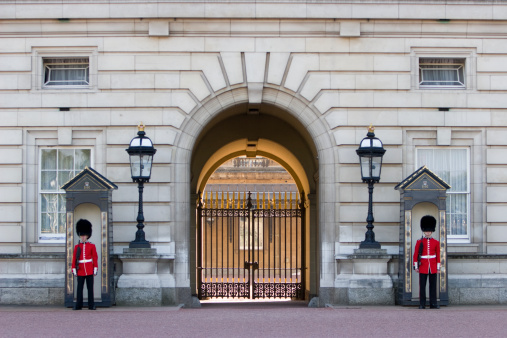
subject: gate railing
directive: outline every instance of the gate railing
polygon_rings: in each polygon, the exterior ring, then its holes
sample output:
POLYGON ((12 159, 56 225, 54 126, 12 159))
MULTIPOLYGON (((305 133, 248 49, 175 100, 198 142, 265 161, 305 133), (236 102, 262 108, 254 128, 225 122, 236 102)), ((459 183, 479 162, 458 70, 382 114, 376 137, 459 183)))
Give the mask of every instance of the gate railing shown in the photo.
POLYGON ((269 193, 233 192, 208 192, 203 196, 199 195, 197 210, 197 280, 199 298, 292 298, 302 299, 304 295, 304 272, 303 268, 304 256, 304 199, 304 195, 292 192, 269 193))

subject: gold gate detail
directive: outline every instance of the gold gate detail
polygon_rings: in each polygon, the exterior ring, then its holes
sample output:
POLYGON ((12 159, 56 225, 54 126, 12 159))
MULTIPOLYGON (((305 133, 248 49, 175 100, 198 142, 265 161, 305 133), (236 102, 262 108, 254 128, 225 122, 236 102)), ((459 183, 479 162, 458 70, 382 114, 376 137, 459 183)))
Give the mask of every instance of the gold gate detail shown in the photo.
POLYGON ((209 192, 198 199, 197 210, 198 215, 197 238, 197 279, 199 299, 214 298, 283 298, 304 299, 303 267, 304 257, 304 197, 304 193, 287 192, 273 193, 237 192, 209 192))

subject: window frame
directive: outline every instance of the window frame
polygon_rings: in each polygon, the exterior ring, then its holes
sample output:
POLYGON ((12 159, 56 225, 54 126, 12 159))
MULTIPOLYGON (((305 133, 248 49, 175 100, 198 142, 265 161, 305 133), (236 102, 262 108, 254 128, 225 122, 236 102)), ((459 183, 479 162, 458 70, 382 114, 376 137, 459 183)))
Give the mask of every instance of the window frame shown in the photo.
POLYGON ((411 50, 411 90, 413 91, 422 92, 453 91, 462 93, 463 91, 472 92, 476 91, 477 87, 477 65, 477 53, 476 48, 464 47, 465 48, 449 47, 444 48, 440 47, 412 47, 411 50), (463 71, 465 87, 451 86, 420 86, 420 75, 419 60, 421 59, 464 59, 464 67, 463 71))
POLYGON ((89 88, 90 84, 90 61, 89 57, 42 57, 43 69, 42 79, 43 83, 42 88, 56 89, 79 88, 89 88), (47 78, 47 74, 51 75, 53 69, 63 69, 84 70, 85 74, 84 79, 80 80, 52 80, 50 75, 48 80, 47 78), (57 66, 65 66, 71 65, 82 66, 73 68, 59 67, 57 66), (68 84, 49 84, 52 82, 68 82, 68 84), (74 84, 70 83, 71 82, 79 82, 85 82, 85 84, 74 84), (58 62, 58 60, 69 60, 72 62, 58 62), (85 60, 86 58, 86 62, 78 62, 78 60, 85 60), (48 62, 49 59, 53 62, 48 62), (55 66, 57 67, 50 67, 55 66))
MULTIPOLYGON (((416 169, 424 165, 428 165, 425 163, 419 163, 419 151, 431 149, 432 150, 442 150, 449 149, 447 150, 457 149, 466 150, 466 169, 467 173, 466 190, 458 192, 450 191, 449 190, 445 193, 448 195, 456 194, 462 194, 466 195, 466 204, 467 212, 466 221, 467 219, 466 235, 451 235, 447 230, 447 235, 448 243, 471 243, 471 212, 472 214, 471 205, 471 168, 470 147, 462 146, 417 146, 416 149, 415 159, 416 165, 416 169)), ((449 210, 446 210, 446 227, 449 220, 447 216, 449 210)), ((427 169, 433 170, 429 165, 427 169)), ((434 173, 438 175, 437 171, 434 173)), ((449 184, 451 183, 447 182, 449 184)))
MULTIPOLYGON (((42 186, 42 177, 43 173, 42 164, 42 158, 43 150, 56 150, 58 155, 58 151, 63 149, 72 150, 90 150, 90 161, 88 165, 89 167, 93 167, 94 150, 93 147, 85 146, 73 146, 69 147, 59 146, 43 146, 38 149, 39 162, 38 163, 38 185, 37 190, 38 194, 37 199, 38 206, 37 211, 37 238, 39 243, 55 243, 60 244, 65 243, 66 235, 65 230, 63 233, 46 235, 42 232, 42 224, 43 220, 42 213, 42 203, 43 195, 46 194, 65 195, 65 191, 60 189, 60 186, 55 190, 44 190, 42 186)), ((75 162, 75 153, 74 151, 73 160, 73 171, 77 174, 83 169, 76 169, 75 162)), ((58 168, 58 156, 57 159, 57 167, 54 169, 58 172, 63 170, 58 168)), ((58 185, 58 175, 55 179, 58 185)), ((61 214, 57 209, 56 214, 61 214)))
POLYGON ((97 64, 98 56, 98 49, 95 47, 34 47, 32 50, 32 91, 41 92, 60 92, 64 91, 83 92, 94 92, 98 91, 98 68, 97 64), (88 79, 89 83, 86 85, 45 85, 45 64, 44 60, 51 59, 83 59, 88 58, 88 79))
MULTIPOLYGON (((424 88, 447 89, 466 89, 466 59, 462 58, 431 58, 421 57, 418 59, 419 63, 419 88, 424 89, 424 88), (458 81, 461 84, 424 84, 425 80, 423 79, 424 71, 425 70, 444 69, 446 68, 433 67, 432 69, 430 66, 448 66, 448 70, 456 70, 458 81), (429 59, 449 60, 447 62, 437 63, 433 63, 423 62, 429 59), (452 60, 456 60, 453 63, 452 60)), ((437 81, 425 81, 428 82, 450 82, 443 80, 439 80, 437 81)))

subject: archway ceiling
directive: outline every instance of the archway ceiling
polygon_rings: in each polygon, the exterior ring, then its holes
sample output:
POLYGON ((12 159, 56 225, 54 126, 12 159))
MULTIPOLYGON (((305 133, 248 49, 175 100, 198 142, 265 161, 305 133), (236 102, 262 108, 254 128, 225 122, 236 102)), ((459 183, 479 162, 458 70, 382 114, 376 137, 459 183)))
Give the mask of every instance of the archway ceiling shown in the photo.
POLYGON ((272 105, 264 104, 253 112, 249 112, 246 104, 231 107, 220 113, 205 126, 199 136, 192 152, 192 162, 191 166, 192 180, 192 190, 197 191, 202 188, 210 174, 222 163, 231 158, 243 155, 252 156, 260 155, 273 159, 286 168, 296 181, 300 189, 308 193, 315 190, 314 175, 318 172, 317 153, 311 137, 302 125, 288 113, 272 105))

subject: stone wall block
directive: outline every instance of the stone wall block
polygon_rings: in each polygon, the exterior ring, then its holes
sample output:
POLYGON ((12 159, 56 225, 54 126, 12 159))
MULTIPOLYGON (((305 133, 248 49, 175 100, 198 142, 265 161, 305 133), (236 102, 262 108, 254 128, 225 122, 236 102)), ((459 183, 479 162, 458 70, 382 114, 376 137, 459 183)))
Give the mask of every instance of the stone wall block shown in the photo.
POLYGON ((286 70, 290 55, 290 53, 277 53, 271 52, 269 55, 269 60, 267 80, 268 83, 272 83, 276 85, 280 85, 286 70))
POLYGON ((202 70, 208 82, 211 86, 214 91, 224 88, 226 84, 223 72, 218 59, 218 55, 213 53, 208 54, 196 53, 191 55, 191 62, 192 70, 202 70))
POLYGON ((265 71, 266 67, 266 53, 245 53, 246 78, 246 82, 255 82, 260 83, 264 82, 265 71))
POLYGON ((285 87, 295 92, 297 92, 300 86, 308 71, 313 70, 319 70, 319 56, 316 54, 294 54, 291 60, 291 64, 285 82, 285 87))
POLYGON ((22 137, 23 139, 23 131, 20 129, 2 129, 0 133, 0 144, 3 145, 21 145, 23 142, 22 137))
POLYGON ((20 167, 6 168, 1 168, 0 166, 0 173, 1 181, 4 183, 21 183, 23 178, 22 172, 22 168, 20 167))
POLYGON ((301 91, 301 95, 307 99, 307 100, 312 101, 315 96, 323 89, 330 89, 331 85, 330 74, 328 73, 315 72, 310 72, 308 77, 303 86, 301 91))
POLYGON ((238 84, 244 82, 243 71, 243 66, 242 57, 241 53, 237 52, 223 52, 219 55, 221 55, 222 61, 225 68, 229 84, 232 85, 238 84))
POLYGON ((319 54, 319 60, 320 68, 314 68, 316 69, 332 71, 374 71, 374 56, 362 54, 356 55, 326 54, 319 54))

